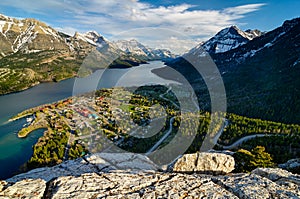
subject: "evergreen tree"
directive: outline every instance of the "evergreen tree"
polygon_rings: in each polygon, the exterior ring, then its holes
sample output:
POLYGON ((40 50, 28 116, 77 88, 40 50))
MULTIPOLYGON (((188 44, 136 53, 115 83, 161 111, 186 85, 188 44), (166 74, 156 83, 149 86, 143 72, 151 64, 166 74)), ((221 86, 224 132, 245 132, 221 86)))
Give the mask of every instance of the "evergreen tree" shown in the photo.
POLYGON ((243 149, 238 150, 234 155, 236 166, 235 171, 238 172, 250 172, 256 168, 261 167, 273 167, 274 165, 273 160, 270 154, 266 152, 264 147, 260 146, 256 146, 255 148, 250 151, 243 149))

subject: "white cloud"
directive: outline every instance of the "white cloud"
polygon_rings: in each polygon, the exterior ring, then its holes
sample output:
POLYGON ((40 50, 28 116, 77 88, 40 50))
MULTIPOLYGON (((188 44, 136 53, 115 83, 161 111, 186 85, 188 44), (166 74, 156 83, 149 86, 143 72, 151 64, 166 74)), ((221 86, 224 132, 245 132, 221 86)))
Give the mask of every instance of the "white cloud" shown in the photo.
POLYGON ((54 27, 56 30, 62 32, 71 36, 73 36, 77 30, 78 29, 76 29, 72 27, 67 27, 63 26, 65 27, 54 27))
MULTIPOLYGON (((80 31, 94 29, 104 35, 117 35, 125 30, 133 30, 138 28, 153 27, 163 28, 179 32, 192 40, 198 38, 206 39, 212 36, 221 29, 234 24, 237 24, 239 19, 243 18, 247 14, 260 9, 264 4, 250 4, 218 10, 198 10, 192 9, 194 5, 184 4, 173 6, 156 6, 135 0, 82 0, 78 1, 72 0, 46 0, 37 2, 30 0, 16 1, 18 0, 1 0, 0 5, 7 5, 22 9, 28 12, 38 13, 50 17, 55 18, 63 30, 70 34, 76 29, 80 31)), ((162 43, 167 40, 172 41, 170 38, 166 38, 157 41, 162 43)))
POLYGON ((266 4, 247 4, 249 5, 245 5, 229 8, 225 9, 224 12, 229 14, 238 15, 244 15, 244 14, 256 11, 260 9, 260 7, 264 6, 266 4))

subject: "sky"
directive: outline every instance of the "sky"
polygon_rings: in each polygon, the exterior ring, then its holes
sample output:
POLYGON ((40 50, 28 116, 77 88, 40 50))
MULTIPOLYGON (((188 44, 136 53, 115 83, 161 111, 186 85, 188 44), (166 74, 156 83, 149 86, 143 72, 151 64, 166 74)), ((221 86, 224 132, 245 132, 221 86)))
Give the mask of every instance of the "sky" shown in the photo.
POLYGON ((299 17, 300 0, 182 0, 84 0, 42 0, 38 1, 28 0, 0 0, 0 13, 8 16, 20 18, 35 18, 44 22, 58 30, 73 35, 75 31, 84 32, 91 30, 95 30, 105 37, 110 40, 127 39, 136 39, 152 47, 166 48, 175 51, 186 51, 200 42, 208 39, 222 29, 235 24, 243 30, 250 29, 259 29, 263 31, 269 31, 281 25, 285 20, 299 17))

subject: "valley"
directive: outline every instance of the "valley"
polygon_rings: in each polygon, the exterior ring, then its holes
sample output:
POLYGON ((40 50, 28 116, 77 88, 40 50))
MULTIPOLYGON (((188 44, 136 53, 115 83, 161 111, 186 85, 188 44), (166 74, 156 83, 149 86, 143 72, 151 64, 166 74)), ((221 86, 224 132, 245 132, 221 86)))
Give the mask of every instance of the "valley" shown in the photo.
MULTIPOLYGON (((3 167, 0 176, 5 176, 7 177, 18 171, 20 166, 29 160, 33 153, 32 146, 37 142, 38 138, 42 136, 44 131, 48 128, 46 123, 45 128, 35 131, 31 134, 27 135, 27 137, 22 139, 18 138, 17 134, 23 127, 27 123, 26 118, 32 116, 32 108, 48 105, 61 100, 74 96, 76 94, 90 92, 90 82, 97 79, 99 74, 95 74, 85 78, 73 78, 55 83, 51 82, 40 84, 30 89, 21 92, 0 96, 1 111, 0 114, 0 149, 7 151, 0 156, 0 163, 7 166, 3 167), (18 113, 28 110, 25 114, 26 117, 22 119, 18 113), (79 85, 83 85, 83 88, 76 87, 77 83, 79 85), (11 117, 13 120, 8 121, 11 117)), ((115 84, 119 78, 125 74, 128 74, 128 80, 122 85, 131 87, 135 85, 139 85, 147 81, 151 82, 155 81, 166 85, 174 82, 162 79, 152 73, 151 70, 155 68, 159 68, 164 66, 162 62, 156 61, 158 62, 148 62, 151 64, 143 64, 136 68, 116 69, 111 69, 105 70, 105 74, 99 83, 98 88, 110 88, 115 87, 115 84), (143 77, 135 78, 139 73, 147 74, 147 78, 143 77)), ((126 108, 122 106, 121 108, 126 108)))
MULTIPOLYGON (((136 153, 144 153, 149 155, 169 144, 176 134, 180 133, 182 141, 190 136, 190 128, 182 127, 179 133, 179 125, 182 118, 190 121, 188 127, 199 121, 199 126, 193 142, 186 152, 191 153, 197 152, 202 145, 211 121, 209 112, 201 112, 185 115, 180 114, 178 102, 173 101, 175 96, 165 88, 160 86, 147 86, 134 93, 128 93, 127 88, 100 89, 96 92, 66 99, 52 104, 44 105, 27 110, 15 116, 19 119, 34 114, 34 121, 19 131, 18 136, 23 138, 38 128, 48 129, 33 147, 33 154, 31 158, 22 169, 31 169, 46 166, 53 166, 69 159, 75 159, 88 153, 107 152, 117 152, 122 149, 136 153), (158 103, 163 105, 162 109, 152 110, 151 106, 158 103), (163 110, 167 111, 166 116, 160 115, 163 110), (154 133, 147 132, 151 129, 157 129, 154 133), (156 128, 163 121, 161 128, 156 128)), ((227 122, 225 127, 217 126, 211 136, 220 131, 220 138, 214 142, 214 150, 227 150, 238 151, 242 149, 251 150, 258 146, 263 146, 272 157, 275 164, 281 164, 292 158, 298 157, 300 152, 300 144, 296 140, 300 140, 300 126, 272 122, 249 118, 227 113, 226 118, 227 122), (290 148, 283 156, 271 143, 279 139, 287 140, 291 139, 295 141, 277 143, 275 147, 290 148), (256 140, 269 140, 267 141, 254 141, 256 140)), ((191 100, 187 94, 185 100, 191 100)))

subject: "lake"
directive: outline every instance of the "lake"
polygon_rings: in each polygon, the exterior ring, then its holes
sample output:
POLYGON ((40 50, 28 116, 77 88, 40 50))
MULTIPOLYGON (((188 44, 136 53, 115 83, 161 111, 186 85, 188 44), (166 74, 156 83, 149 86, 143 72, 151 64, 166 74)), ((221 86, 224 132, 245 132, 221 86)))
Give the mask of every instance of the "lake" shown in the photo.
POLYGON ((0 108, 1 106, 0 118, 0 179, 5 179, 15 174, 21 165, 28 161, 32 154, 32 147, 43 134, 43 129, 30 134, 27 138, 21 139, 17 137, 17 133, 22 127, 26 123, 26 119, 22 119, 8 123, 8 119, 18 113, 30 108, 44 104, 50 103, 61 100, 74 95, 90 91, 101 88, 123 87, 138 86, 153 84, 167 85, 177 82, 163 79, 151 72, 151 70, 165 66, 161 61, 156 61, 127 69, 116 69, 100 70, 88 77, 84 78, 74 78, 62 81, 58 83, 44 83, 27 90, 21 92, 0 96, 0 108))

